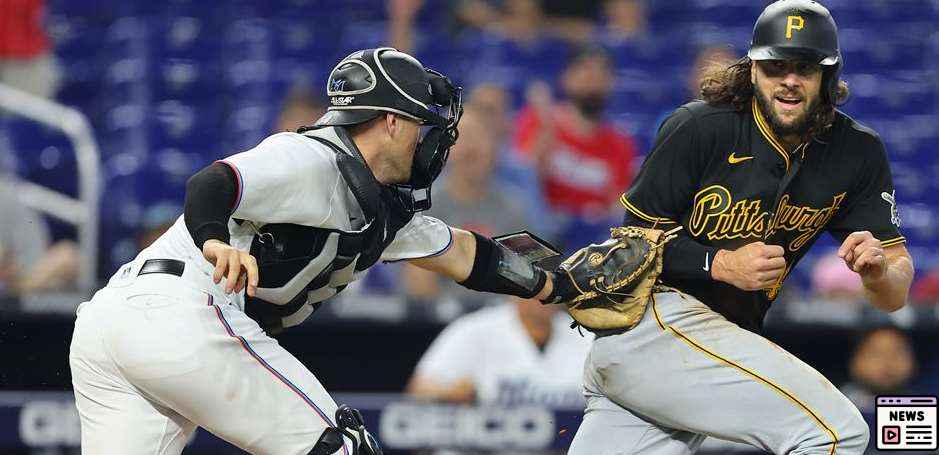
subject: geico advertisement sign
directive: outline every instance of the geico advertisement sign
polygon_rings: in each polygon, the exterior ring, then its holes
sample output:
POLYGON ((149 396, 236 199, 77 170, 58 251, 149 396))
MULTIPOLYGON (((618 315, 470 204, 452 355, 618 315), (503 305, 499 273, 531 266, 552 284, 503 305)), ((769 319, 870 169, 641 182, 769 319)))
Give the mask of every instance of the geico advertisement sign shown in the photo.
POLYGON ((70 402, 58 401, 36 401, 27 403, 20 409, 19 420, 19 436, 23 444, 33 447, 64 446, 78 446, 80 442, 80 423, 78 414, 74 404, 70 402))
POLYGON ((403 449, 427 447, 457 447, 487 449, 538 449, 550 447, 555 435, 554 414, 548 409, 532 407, 522 407, 510 409, 497 408, 433 405, 410 403, 395 403, 385 407, 380 416, 379 441, 388 448, 403 449))

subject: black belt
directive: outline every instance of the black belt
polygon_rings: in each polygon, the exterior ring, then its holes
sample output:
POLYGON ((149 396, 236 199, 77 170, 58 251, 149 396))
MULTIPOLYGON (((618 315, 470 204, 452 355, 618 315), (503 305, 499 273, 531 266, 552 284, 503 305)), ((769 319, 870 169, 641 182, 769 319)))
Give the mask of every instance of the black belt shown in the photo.
POLYGON ((169 274, 181 277, 183 274, 185 267, 185 262, 173 259, 150 259, 145 261, 138 274, 139 275, 159 273, 169 274))
POLYGON ((592 329, 583 327, 595 335, 595 338, 600 338, 609 336, 624 334, 632 329, 627 328, 611 329, 592 329))

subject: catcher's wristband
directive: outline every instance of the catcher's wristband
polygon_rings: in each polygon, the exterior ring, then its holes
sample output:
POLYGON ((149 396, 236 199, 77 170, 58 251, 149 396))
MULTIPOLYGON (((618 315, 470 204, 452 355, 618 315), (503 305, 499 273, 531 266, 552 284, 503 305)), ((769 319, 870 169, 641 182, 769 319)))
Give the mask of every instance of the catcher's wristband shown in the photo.
POLYGON ((537 295, 543 288, 547 279, 546 271, 532 264, 517 254, 507 249, 490 239, 477 233, 473 232, 476 242, 476 253, 472 270, 468 278, 459 284, 473 290, 518 296, 524 298, 531 298, 537 295))
POLYGON ((553 286, 552 291, 545 299, 541 300, 541 304, 556 304, 571 300, 579 294, 567 274, 562 271, 555 271, 550 273, 553 286))

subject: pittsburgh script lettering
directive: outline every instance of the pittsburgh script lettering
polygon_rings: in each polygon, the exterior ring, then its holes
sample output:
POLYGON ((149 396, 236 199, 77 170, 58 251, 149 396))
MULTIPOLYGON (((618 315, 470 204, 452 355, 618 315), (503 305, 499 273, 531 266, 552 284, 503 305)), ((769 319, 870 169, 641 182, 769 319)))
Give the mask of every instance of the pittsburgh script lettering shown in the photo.
POLYGON ((799 233, 788 245, 789 251, 796 251, 803 247, 822 230, 835 214, 844 200, 846 192, 833 196, 830 206, 818 208, 790 204, 791 196, 787 194, 782 197, 771 220, 769 211, 763 209, 761 200, 753 200, 745 199, 734 201, 729 190, 719 185, 713 185, 701 190, 695 195, 693 209, 689 222, 689 232, 696 237, 704 236, 710 240, 754 238, 763 238, 766 230, 770 236, 779 230, 799 233))

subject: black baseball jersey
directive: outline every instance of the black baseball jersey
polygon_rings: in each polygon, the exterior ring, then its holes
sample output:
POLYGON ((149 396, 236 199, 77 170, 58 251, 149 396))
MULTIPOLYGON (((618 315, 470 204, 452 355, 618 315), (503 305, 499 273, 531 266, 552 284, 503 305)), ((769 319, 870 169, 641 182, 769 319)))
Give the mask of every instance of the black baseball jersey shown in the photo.
POLYGON ((666 247, 662 282, 688 293, 742 327, 759 332, 764 316, 790 271, 824 230, 841 241, 853 231, 869 231, 886 246, 902 243, 891 175, 883 143, 876 133, 839 111, 829 131, 789 153, 772 131, 754 100, 748 110, 740 111, 728 106, 714 106, 698 100, 678 108, 661 126, 653 148, 634 181, 621 200, 626 209, 625 224, 656 224, 665 229, 683 225, 682 235, 666 247), (788 269, 773 287, 759 291, 745 291, 710 278, 710 268, 717 249, 731 250, 755 241, 783 246, 788 269))

